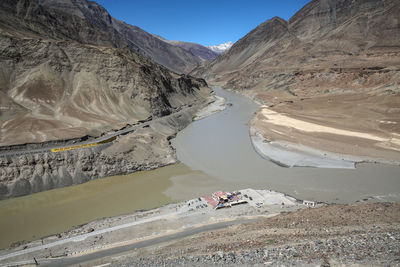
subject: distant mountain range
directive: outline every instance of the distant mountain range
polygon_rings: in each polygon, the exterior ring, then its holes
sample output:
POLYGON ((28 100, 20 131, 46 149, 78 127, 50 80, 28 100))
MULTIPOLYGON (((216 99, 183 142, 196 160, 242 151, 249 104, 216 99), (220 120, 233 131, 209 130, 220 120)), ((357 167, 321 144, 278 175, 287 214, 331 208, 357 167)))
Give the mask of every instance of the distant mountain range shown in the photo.
POLYGON ((161 40, 170 44, 181 48, 189 52, 195 56, 199 62, 204 63, 202 62, 210 61, 218 57, 219 53, 214 52, 213 50, 206 47, 202 45, 195 43, 179 41, 176 41, 168 40, 158 35, 153 34, 153 37, 154 36, 161 40))
MULTIPOLYGON (((216 77, 220 80, 227 81, 229 85, 239 88, 251 88, 260 83, 276 87, 276 80, 284 77, 275 77, 271 73, 280 72, 289 72, 289 70, 299 70, 303 73, 307 69, 326 71, 326 68, 362 68, 363 64, 376 64, 380 67, 387 67, 383 62, 379 63, 376 61, 393 61, 397 56, 400 50, 400 18, 396 12, 400 10, 400 2, 396 0, 313 0, 296 13, 289 21, 276 17, 268 20, 258 26, 238 41, 225 53, 206 65, 193 72, 196 75, 202 75, 206 77, 216 77)), ((282 83, 282 87, 288 87, 282 83)))
POLYGON ((223 53, 224 52, 232 47, 232 42, 230 41, 219 45, 208 46, 209 49, 219 54, 223 53))

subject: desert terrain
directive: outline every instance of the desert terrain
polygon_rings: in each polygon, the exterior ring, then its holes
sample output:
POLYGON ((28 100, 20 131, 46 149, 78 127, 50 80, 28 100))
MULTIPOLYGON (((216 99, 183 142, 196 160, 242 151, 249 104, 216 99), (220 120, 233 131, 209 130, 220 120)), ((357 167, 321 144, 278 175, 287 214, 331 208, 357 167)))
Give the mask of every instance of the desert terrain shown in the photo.
POLYGON ((269 143, 289 143, 297 148, 308 147, 338 154, 352 156, 358 156, 366 160, 398 164, 399 160, 400 109, 399 84, 400 56, 399 52, 400 26, 398 18, 399 4, 395 1, 330 1, 314 0, 306 5, 287 21, 278 17, 265 21, 233 45, 231 49, 205 66, 196 69, 193 73, 206 78, 208 82, 237 91, 264 105, 257 113, 251 124, 252 134, 260 133, 269 143))

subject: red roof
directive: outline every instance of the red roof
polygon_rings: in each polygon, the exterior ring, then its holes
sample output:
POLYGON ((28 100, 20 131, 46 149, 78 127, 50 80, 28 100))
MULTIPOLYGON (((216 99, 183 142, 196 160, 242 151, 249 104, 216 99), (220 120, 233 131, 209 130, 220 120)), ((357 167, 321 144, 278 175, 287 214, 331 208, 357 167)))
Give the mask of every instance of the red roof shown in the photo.
POLYGON ((205 196, 201 197, 204 198, 207 202, 207 203, 215 208, 217 205, 217 203, 212 196, 205 196))

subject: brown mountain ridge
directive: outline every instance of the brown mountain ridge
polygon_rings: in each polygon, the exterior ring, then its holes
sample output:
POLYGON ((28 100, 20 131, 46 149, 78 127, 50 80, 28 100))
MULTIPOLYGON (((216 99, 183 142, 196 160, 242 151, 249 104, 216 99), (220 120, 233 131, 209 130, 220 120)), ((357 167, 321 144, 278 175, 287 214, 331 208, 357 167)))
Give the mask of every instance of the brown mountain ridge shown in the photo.
MULTIPOLYGON (((333 152, 399 160, 400 156, 400 96, 400 2, 393 0, 313 0, 300 10, 288 21, 275 17, 261 24, 233 45, 229 51, 208 64, 193 71, 193 75, 201 75, 210 82, 239 91, 259 101, 278 113, 288 115, 300 120, 355 132, 370 133, 379 137, 374 140, 333 134, 329 132, 311 134, 303 131, 294 125, 279 126, 271 122, 272 117, 262 115, 262 108, 253 122, 253 132, 259 132, 269 141, 279 140, 319 148, 333 152)), ((269 113, 266 108, 264 114, 269 113)))
MULTIPOLYGON (((0 2, 0 98, 1 108, 0 121, 2 132, 0 138, 1 145, 37 142, 77 137, 89 134, 96 134, 147 118, 151 116, 156 117, 172 113, 203 98, 198 93, 199 87, 205 87, 206 83, 202 80, 183 75, 179 75, 153 62, 151 54, 157 55, 157 61, 187 68, 191 65, 179 60, 189 56, 188 52, 180 48, 167 44, 136 27, 125 24, 111 17, 105 9, 93 2, 82 0, 48 0, 42 1, 28 0, 10 1, 0 2), (150 49, 157 46, 162 52, 150 49)), ((192 67, 197 64, 194 60, 192 67)), ((190 54, 191 60, 195 57, 190 54)))

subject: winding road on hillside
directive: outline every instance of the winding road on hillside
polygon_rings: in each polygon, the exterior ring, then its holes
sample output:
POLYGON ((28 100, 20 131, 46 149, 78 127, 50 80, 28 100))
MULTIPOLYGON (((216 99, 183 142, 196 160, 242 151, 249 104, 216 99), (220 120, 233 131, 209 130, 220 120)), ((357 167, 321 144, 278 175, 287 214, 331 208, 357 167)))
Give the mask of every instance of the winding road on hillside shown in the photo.
POLYGON ((78 142, 72 144, 66 145, 51 145, 44 147, 32 149, 24 149, 6 150, 0 151, 0 157, 11 156, 15 156, 27 154, 43 153, 50 152, 55 152, 55 153, 68 150, 79 149, 83 149, 88 147, 99 146, 107 144, 112 142, 118 137, 132 132, 137 129, 146 127, 150 126, 150 124, 165 120, 174 116, 178 116, 182 113, 186 111, 193 106, 188 106, 176 112, 166 116, 142 122, 114 132, 108 133, 104 135, 90 140, 78 142))

